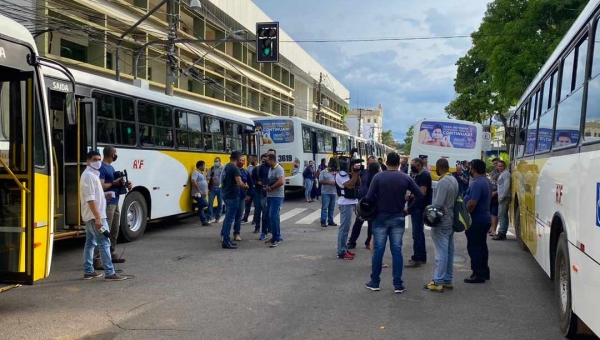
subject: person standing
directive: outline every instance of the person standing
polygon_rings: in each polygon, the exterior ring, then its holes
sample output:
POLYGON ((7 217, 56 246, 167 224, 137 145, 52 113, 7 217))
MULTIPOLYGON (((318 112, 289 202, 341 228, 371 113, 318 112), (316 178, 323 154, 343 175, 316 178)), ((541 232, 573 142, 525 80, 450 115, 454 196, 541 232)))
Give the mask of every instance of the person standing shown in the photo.
POLYGON ((110 227, 107 221, 107 209, 106 196, 114 197, 114 192, 104 192, 99 176, 102 164, 100 154, 95 151, 89 151, 86 156, 87 166, 80 178, 80 203, 82 218, 85 224, 86 234, 86 239, 84 249, 84 279, 88 280, 100 277, 103 275, 95 272, 93 264, 93 255, 95 246, 99 248, 99 252, 105 272, 105 280, 118 281, 126 280, 127 276, 122 276, 116 273, 112 262, 110 248, 110 227))
POLYGON ((311 196, 314 183, 315 175, 314 163, 313 161, 309 161, 308 165, 303 172, 303 176, 305 189, 305 199, 307 203, 312 201, 312 200, 311 196))
POLYGON ((240 233, 241 232, 242 216, 244 214, 246 203, 250 201, 252 197, 253 193, 253 184, 251 178, 249 174, 244 168, 245 162, 245 156, 240 156, 237 162, 237 165, 240 173, 240 177, 242 181, 245 185, 245 187, 239 187, 239 208, 235 216, 234 227, 234 241, 242 241, 240 233))
MULTIPOLYGON (((368 187, 370 180, 374 174, 369 171, 372 164, 380 165, 375 156, 370 156, 367 162, 366 169, 361 169, 361 184, 358 191, 358 199, 365 197, 368 191, 368 187)), ((364 221, 357 217, 356 216, 355 220, 347 246, 348 246, 348 249, 355 249, 357 240, 359 238, 364 221)), ((370 248, 370 244, 372 232, 372 221, 368 221, 368 231, 367 238, 365 242, 365 246, 368 250, 370 248)), ((382 169, 379 165, 378 169, 382 169)))
MULTIPOLYGON (((244 215, 241 223, 244 224, 248 223, 248 219, 250 214, 251 209, 254 198, 253 193, 249 200, 245 201, 245 206, 244 215)), ((254 169, 257 165, 257 160, 255 155, 251 155, 250 157, 249 155, 249 160, 250 166, 248 166, 247 171, 247 172, 251 179, 251 176, 254 169)), ((254 225, 256 221, 253 220, 252 223, 254 225)))
POLYGON ((431 168, 428 164, 428 156, 426 155, 420 155, 419 157, 423 162, 423 169, 428 172, 431 173, 431 168))
POLYGON ((270 229, 273 237, 269 241, 271 249, 272 248, 276 247, 282 239, 281 237, 280 224, 280 209, 284 199, 284 188, 285 176, 284 169, 277 162, 277 157, 273 154, 268 154, 268 163, 270 167, 266 188, 269 213, 270 229))
POLYGON ((491 184, 485 175, 486 165, 481 159, 474 159, 470 165, 470 174, 473 180, 465 196, 466 208, 470 213, 472 221, 471 226, 465 233, 467 238, 467 248, 471 261, 472 275, 468 278, 464 279, 464 283, 485 283, 485 281, 490 279, 490 270, 488 264, 489 254, 487 244, 487 233, 489 232, 491 225, 490 205, 491 201, 491 184))
POLYGON ((381 157, 377 159, 378 162, 382 171, 386 171, 387 169, 386 165, 383 163, 383 159, 381 157))
POLYGON ((492 196, 490 208, 491 218, 491 229, 489 233, 491 236, 495 236, 498 225, 498 212, 499 208, 498 193, 498 186, 497 184, 500 173, 497 168, 498 166, 499 158, 492 159, 493 169, 490 175, 490 180, 492 187, 492 196))
POLYGON ((406 290, 402 280, 403 265, 402 248, 402 240, 405 229, 405 194, 407 190, 414 192, 414 198, 408 208, 409 213, 421 206, 424 196, 413 179, 399 170, 400 162, 400 155, 392 151, 387 157, 387 170, 374 176, 365 199, 369 202, 376 203, 377 211, 373 225, 373 244, 374 252, 372 258, 372 270, 370 281, 365 284, 365 288, 374 291, 380 291, 380 279, 383 263, 383 257, 388 237, 389 237, 393 263, 392 262, 394 292, 399 294, 406 290))
POLYGON ((430 291, 441 292, 445 289, 452 289, 454 253, 454 207, 459 194, 459 184, 455 177, 449 174, 449 165, 448 160, 441 158, 436 163, 436 173, 440 177, 434 195, 432 205, 437 206, 442 208, 444 215, 441 221, 436 226, 431 228, 431 236, 434 243, 435 251, 435 268, 433 280, 424 287, 430 291))
POLYGON ((340 193, 338 200, 338 206, 341 214, 340 221, 340 226, 338 232, 338 243, 337 252, 338 258, 346 260, 353 260, 355 255, 355 254, 347 250, 347 243, 354 210, 356 205, 358 202, 358 189, 361 184, 360 175, 360 164, 358 163, 351 166, 351 172, 350 174, 344 170, 339 169, 335 177, 336 185, 340 193))
POLYGON ((269 231, 271 232, 270 228, 269 215, 268 202, 267 197, 267 193, 264 189, 268 183, 269 179, 268 179, 271 166, 269 165, 268 158, 271 154, 276 156, 276 151, 270 148, 265 156, 265 162, 260 166, 258 174, 261 186, 263 188, 262 192, 261 205, 262 215, 263 231, 260 236, 258 240, 265 241, 270 241, 267 239, 269 231))
POLYGON ((400 171, 405 172, 403 173, 407 174, 409 173, 409 169, 410 167, 408 163, 408 158, 404 157, 402 157, 400 169, 400 171))
POLYGON ((506 168, 506 164, 503 160, 499 160, 498 163, 497 168, 500 174, 498 180, 498 194, 499 208, 498 212, 499 226, 498 233, 493 238, 493 240, 506 240, 506 235, 508 230, 509 220, 508 212, 510 203, 511 193, 510 186, 511 182, 511 178, 510 173, 506 168))
POLYGON ((460 165, 456 165, 456 170, 452 175, 457 181, 459 185, 459 194, 463 197, 468 187, 469 182, 467 177, 463 174, 462 168, 460 165))
POLYGON ((327 168, 326 162, 326 158, 322 158, 321 160, 321 164, 318 166, 317 170, 316 177, 318 180, 318 184, 316 196, 317 200, 322 196, 322 185, 320 182, 320 173, 326 170, 327 168))
POLYGON ((208 208, 208 221, 212 221, 214 215, 214 219, 215 223, 219 223, 221 216, 223 212, 223 195, 221 185, 222 185, 221 181, 223 169, 220 157, 216 157, 214 160, 214 165, 211 167, 208 178, 209 193, 208 208), (215 214, 214 212, 214 203, 215 197, 217 200, 217 210, 215 214))
MULTIPOLYGON (((413 250, 413 254, 406 266, 408 268, 416 268, 426 263, 427 259, 423 214, 425 207, 431 204, 432 200, 432 181, 430 173, 425 168, 425 161, 421 158, 412 159, 411 170, 415 175, 415 181, 424 197, 424 199, 420 205, 414 207, 413 211, 410 213, 412 226, 413 250)), ((412 191, 408 198, 412 200, 415 198, 415 193, 412 191)))
POLYGON ((230 156, 230 161, 223 170, 222 191, 224 200, 227 207, 221 232, 223 249, 237 249, 237 244, 231 242, 231 230, 241 205, 240 204, 240 192, 238 188, 249 189, 249 186, 242 181, 240 171, 237 164, 242 154, 238 151, 233 151, 230 156))
MULTIPOLYGON (((260 232, 261 228, 261 223, 263 211, 262 210, 262 197, 263 193, 262 186, 259 176, 259 170, 262 165, 266 163, 266 154, 261 155, 261 165, 255 166, 250 174, 254 185, 254 197, 253 201, 255 210, 254 211, 253 223, 255 228, 254 233, 256 234, 260 232)), ((268 225, 263 225, 265 235, 268 231, 268 225)), ((268 212, 264 212, 265 215, 268 212)))
POLYGON ((326 168, 326 169, 320 172, 319 179, 319 184, 321 187, 322 200, 321 217, 320 221, 321 227, 326 228, 328 225, 333 226, 337 226, 334 222, 334 215, 336 202, 337 192, 335 184, 335 174, 330 168, 326 168))
POLYGON ((200 221, 202 226, 208 226, 212 225, 209 223, 204 211, 204 210, 208 205, 207 199, 208 185, 206 178, 204 174, 205 170, 205 162, 200 160, 201 161, 196 162, 196 169, 192 172, 191 179, 192 188, 191 193, 193 198, 196 202, 198 207, 199 213, 198 213, 200 221))
MULTIPOLYGON (((110 239, 111 243, 110 247, 112 263, 124 263, 125 259, 118 256, 115 252, 120 226, 119 197, 121 193, 121 188, 125 187, 131 189, 132 183, 125 183, 123 177, 116 178, 116 172, 112 164, 118 157, 116 148, 112 146, 106 146, 103 150, 103 156, 102 165, 99 171, 99 177, 102 184, 102 188, 104 192, 112 192, 111 198, 107 199, 106 211, 107 221, 110 231, 110 239)), ((100 270, 103 268, 100 260, 102 260, 97 247, 94 252, 94 268, 100 270)))

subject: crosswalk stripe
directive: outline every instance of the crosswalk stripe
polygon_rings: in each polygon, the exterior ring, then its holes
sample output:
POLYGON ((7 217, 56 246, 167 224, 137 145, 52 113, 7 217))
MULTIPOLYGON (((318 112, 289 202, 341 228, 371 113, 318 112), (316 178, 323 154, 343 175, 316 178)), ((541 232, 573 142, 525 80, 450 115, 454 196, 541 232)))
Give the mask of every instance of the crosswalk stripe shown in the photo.
POLYGON ((297 223, 294 224, 301 224, 305 225, 312 224, 315 220, 320 219, 321 215, 321 209, 318 209, 307 216, 295 222, 297 223))
POLYGON ((280 216, 280 221, 282 222, 295 216, 303 212, 308 209, 302 208, 295 208, 281 215, 280 216))

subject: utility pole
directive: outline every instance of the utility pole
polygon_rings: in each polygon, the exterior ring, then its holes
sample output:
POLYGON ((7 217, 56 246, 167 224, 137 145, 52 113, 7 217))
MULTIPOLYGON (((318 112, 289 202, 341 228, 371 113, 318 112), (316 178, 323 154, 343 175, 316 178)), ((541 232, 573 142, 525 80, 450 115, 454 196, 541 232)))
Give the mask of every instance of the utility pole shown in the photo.
POLYGON ((167 52, 166 77, 166 81, 165 94, 171 96, 173 95, 173 84, 176 78, 173 65, 175 61, 175 45, 176 33, 178 30, 178 26, 179 22, 177 14, 177 10, 178 0, 169 0, 167 7, 167 14, 169 25, 167 52))
POLYGON ((362 127, 362 108, 359 108, 359 113, 358 130, 358 137, 361 137, 362 127))
POLYGON ((322 72, 320 74, 318 86, 317 111, 317 123, 321 124, 321 87, 323 75, 322 72))

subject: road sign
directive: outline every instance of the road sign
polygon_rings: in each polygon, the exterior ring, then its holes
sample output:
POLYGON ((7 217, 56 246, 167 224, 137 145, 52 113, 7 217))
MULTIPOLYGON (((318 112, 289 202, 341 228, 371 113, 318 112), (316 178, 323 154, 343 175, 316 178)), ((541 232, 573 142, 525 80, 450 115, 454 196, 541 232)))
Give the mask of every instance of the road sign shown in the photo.
POLYGON ((483 132, 482 137, 484 141, 491 141, 492 136, 490 132, 483 132))

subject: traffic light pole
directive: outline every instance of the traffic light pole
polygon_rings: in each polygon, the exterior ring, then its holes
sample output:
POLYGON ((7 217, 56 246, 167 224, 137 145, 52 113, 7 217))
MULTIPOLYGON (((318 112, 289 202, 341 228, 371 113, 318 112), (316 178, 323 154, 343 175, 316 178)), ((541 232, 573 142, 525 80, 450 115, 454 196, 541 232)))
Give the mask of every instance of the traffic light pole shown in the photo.
POLYGON ((321 110, 321 87, 323 75, 321 72, 320 74, 318 86, 318 90, 317 107, 317 123, 321 124, 322 117, 320 116, 322 115, 321 110))
POLYGON ((178 23, 179 21, 176 15, 176 0, 170 0, 168 4, 168 8, 167 15, 169 23, 169 29, 167 50, 165 94, 171 96, 173 95, 173 85, 176 79, 173 62, 175 62, 175 45, 176 33, 178 30, 178 23))

